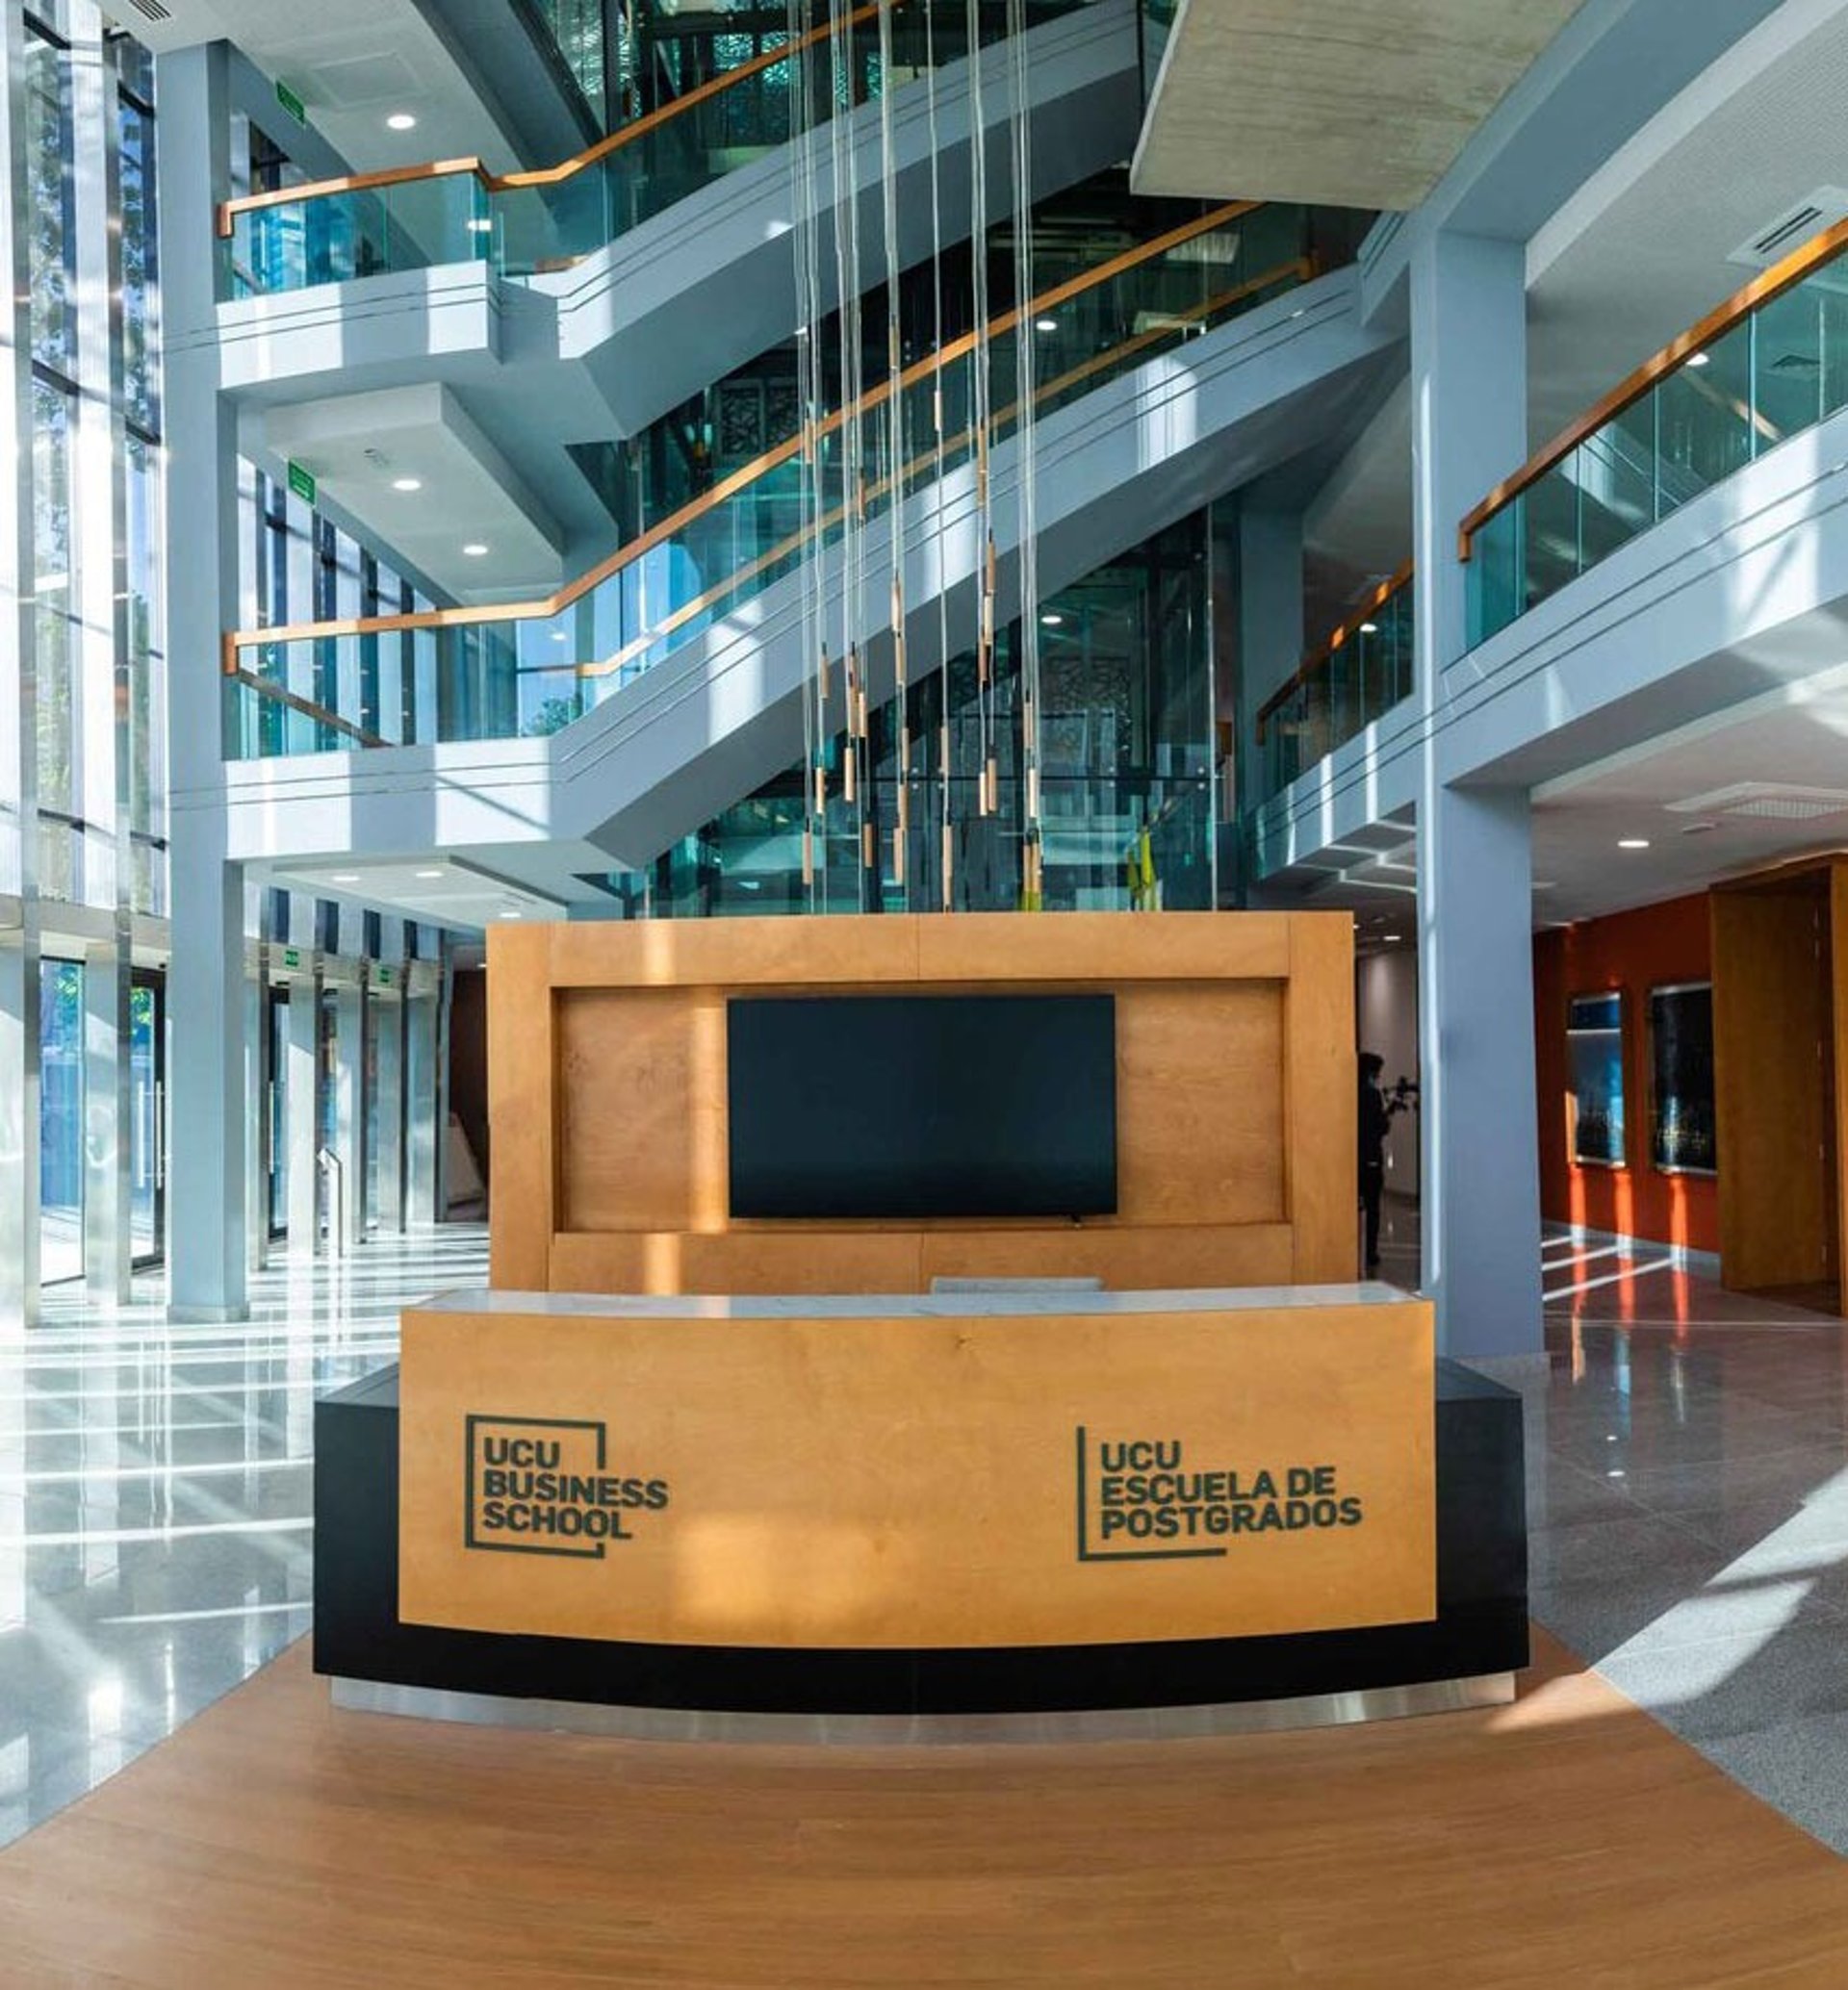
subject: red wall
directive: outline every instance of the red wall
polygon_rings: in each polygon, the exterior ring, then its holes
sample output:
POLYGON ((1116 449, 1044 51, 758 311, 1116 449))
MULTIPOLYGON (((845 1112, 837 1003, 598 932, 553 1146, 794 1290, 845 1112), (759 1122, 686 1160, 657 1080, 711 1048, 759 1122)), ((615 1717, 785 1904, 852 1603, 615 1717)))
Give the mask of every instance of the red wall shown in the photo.
POLYGON ((1718 1251, 1717 1185, 1711 1178, 1658 1174, 1649 1163, 1647 1001, 1653 985, 1711 979, 1711 952, 1707 895, 1702 894, 1536 935, 1534 949, 1542 1210, 1549 1219, 1705 1251, 1718 1251), (1568 1158, 1567 1003, 1574 996, 1620 988, 1625 992, 1626 1168, 1577 1167, 1568 1158))

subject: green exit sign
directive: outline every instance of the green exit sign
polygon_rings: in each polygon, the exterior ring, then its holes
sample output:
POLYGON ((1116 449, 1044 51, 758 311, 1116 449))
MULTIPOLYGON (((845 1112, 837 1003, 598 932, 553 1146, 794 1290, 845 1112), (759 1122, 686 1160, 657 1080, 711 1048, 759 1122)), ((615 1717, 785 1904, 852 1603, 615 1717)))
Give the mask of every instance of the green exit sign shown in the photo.
POLYGON ((318 485, 314 474, 304 466, 291 459, 287 466, 287 480, 290 491, 312 507, 316 505, 318 498, 318 485))
POLYGON ((390 987, 393 982, 393 970, 390 966, 379 965, 376 970, 376 977, 377 984, 382 987, 390 987))
POLYGON ((301 963, 300 950, 294 948, 286 948, 283 953, 283 965, 285 969, 298 969, 301 963))
POLYGON ((306 106, 301 98, 282 81, 278 80, 275 85, 275 94, 282 108, 296 121, 305 126, 308 121, 306 106))

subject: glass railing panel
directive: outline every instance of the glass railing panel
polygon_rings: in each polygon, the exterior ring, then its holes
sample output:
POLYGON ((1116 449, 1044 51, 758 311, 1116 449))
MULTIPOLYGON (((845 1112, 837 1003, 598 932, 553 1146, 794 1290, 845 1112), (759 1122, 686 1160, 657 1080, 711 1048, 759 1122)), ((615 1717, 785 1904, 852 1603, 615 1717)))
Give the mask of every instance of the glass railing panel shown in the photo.
POLYGON ((1703 327, 1656 359, 1613 396, 1614 412, 1561 455, 1542 454, 1492 511, 1480 506, 1463 524, 1469 547, 1469 632, 1472 645, 1486 639, 1645 529, 1749 465, 1758 455, 1848 408, 1848 278, 1839 231, 1799 249, 1788 268, 1773 271, 1715 316, 1724 328, 1695 346, 1703 327))
POLYGON ((1752 320, 1748 319, 1665 377, 1656 388, 1657 445, 1661 461, 1664 512, 1734 473, 1753 459, 1757 430, 1752 399, 1752 320))
POLYGON ((1591 435, 1574 453, 1574 472, 1579 495, 1579 570, 1602 559, 1656 520, 1656 396, 1652 394, 1623 411, 1591 435))
POLYGON ((1527 606, 1551 594, 1580 571, 1578 529, 1578 451, 1575 451, 1525 493, 1523 568, 1527 606))
POLYGON ((470 173, 451 173, 368 189, 346 190, 238 212, 225 249, 224 293, 231 297, 270 293, 388 273, 488 259, 493 230, 485 187, 470 173))
POLYGON ((1400 579, 1373 608, 1339 631, 1327 649, 1304 663, 1286 688, 1260 710, 1256 778, 1249 791, 1241 793, 1241 805, 1247 810, 1277 794, 1411 696, 1414 685, 1416 598, 1413 582, 1400 579))
POLYGON ((1525 587, 1522 571, 1522 550, 1525 528, 1524 500, 1518 498, 1488 519, 1475 535, 1467 587, 1469 634, 1472 647, 1508 625, 1525 608, 1525 587))

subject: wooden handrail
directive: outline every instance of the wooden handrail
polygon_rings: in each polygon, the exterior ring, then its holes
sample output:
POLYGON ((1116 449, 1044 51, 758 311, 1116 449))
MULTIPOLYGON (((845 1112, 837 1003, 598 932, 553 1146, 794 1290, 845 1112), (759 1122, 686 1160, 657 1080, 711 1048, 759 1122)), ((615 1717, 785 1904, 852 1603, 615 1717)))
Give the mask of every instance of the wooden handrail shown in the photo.
POLYGON ((478 155, 322 180, 239 196, 218 204, 216 229, 220 239, 232 237, 238 215, 295 202, 459 175, 473 175, 490 195, 523 188, 559 185, 680 115, 768 68, 837 34, 853 31, 887 9, 894 12, 913 0, 871 0, 835 24, 832 22, 707 81, 671 104, 649 114, 552 167, 493 175, 478 155))
POLYGON ((1713 344, 1758 309, 1791 289, 1848 247, 1848 220, 1841 221, 1812 239, 1748 284, 1652 357, 1566 427, 1518 472, 1499 485, 1462 520, 1458 529, 1458 558, 1466 562, 1472 558, 1474 538, 1488 521, 1557 465, 1580 444, 1639 400, 1693 354, 1713 344))
MULTIPOLYGON (((237 651, 275 643, 369 635, 549 618, 562 611, 752 483, 840 429, 852 414, 864 415, 887 401, 895 384, 887 378, 864 394, 852 410, 836 410, 739 469, 544 600, 424 610, 395 616, 285 625, 230 633, 225 638, 223 670, 235 672, 237 651)), ((993 337, 1179 245, 1255 210, 1262 202, 1232 202, 1216 209, 1043 293, 991 320, 988 336, 993 337)), ((902 390, 931 376, 977 347, 978 334, 966 333, 901 372, 897 384, 902 390)), ((1301 259, 1268 272, 1194 309, 1200 314, 1222 306, 1250 291, 1315 268, 1311 260, 1301 259)), ((691 604, 649 637, 652 642, 693 609, 691 604)), ((1155 334, 1142 334, 1129 344, 1147 343, 1155 334)))
POLYGON ((1347 643, 1362 632, 1364 625, 1373 620, 1383 607, 1414 580, 1414 565, 1409 559, 1368 597, 1361 606, 1333 631, 1323 646, 1307 653, 1295 673, 1269 697, 1256 715, 1256 735, 1263 742, 1269 719, 1284 702, 1324 667, 1347 643))

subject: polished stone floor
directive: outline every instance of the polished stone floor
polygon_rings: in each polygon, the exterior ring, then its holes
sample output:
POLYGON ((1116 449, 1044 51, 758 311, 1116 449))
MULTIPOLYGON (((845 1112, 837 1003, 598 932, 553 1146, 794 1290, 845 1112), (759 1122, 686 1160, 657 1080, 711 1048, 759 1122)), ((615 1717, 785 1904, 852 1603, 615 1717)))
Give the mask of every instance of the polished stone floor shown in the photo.
MULTIPOLYGON (((1531 1615, 1616 1686, 1732 1776, 1840 1853, 1848 1854, 1848 1322, 1725 1291, 1710 1280, 1677 1269, 1667 1251, 1641 1247, 1633 1255, 1554 1235, 1544 1245, 1548 1365, 1514 1381, 1527 1396, 1531 1615)), ((1417 1263, 1416 1215, 1388 1200, 1385 1276, 1412 1284, 1417 1263)))
POLYGON ((318 1394, 396 1358, 398 1306, 439 1288, 485 1281, 486 1232, 471 1225, 369 1246, 346 1264, 276 1268, 258 1279, 248 1325, 182 1328, 166 1322, 159 1278, 139 1282, 136 1305, 111 1315, 86 1310, 81 1285, 50 1288, 42 1327, 0 1340, 0 1845, 92 1787, 252 1672, 309 1628, 313 1401, 318 1394))
MULTIPOLYGON (((168 1327, 152 1281, 144 1302, 116 1316, 87 1313, 78 1286, 52 1292, 43 1328, 0 1343, 0 1844, 69 1802, 248 1675, 309 1627, 312 1405, 315 1395, 395 1358, 397 1308, 432 1290, 483 1281, 485 1233, 454 1227, 362 1251, 348 1266, 279 1269, 260 1281, 247 1328, 168 1327)), ((1646 1251, 1635 1260, 1557 1237, 1546 1244, 1549 1360, 1519 1379, 1527 1401, 1533 1615, 1591 1665, 1732 1775, 1831 1846, 1848 1853, 1848 1329, 1831 1317, 1738 1298, 1646 1251)), ((1385 1276, 1414 1284, 1418 1250, 1415 1213, 1388 1198, 1385 1276)))

